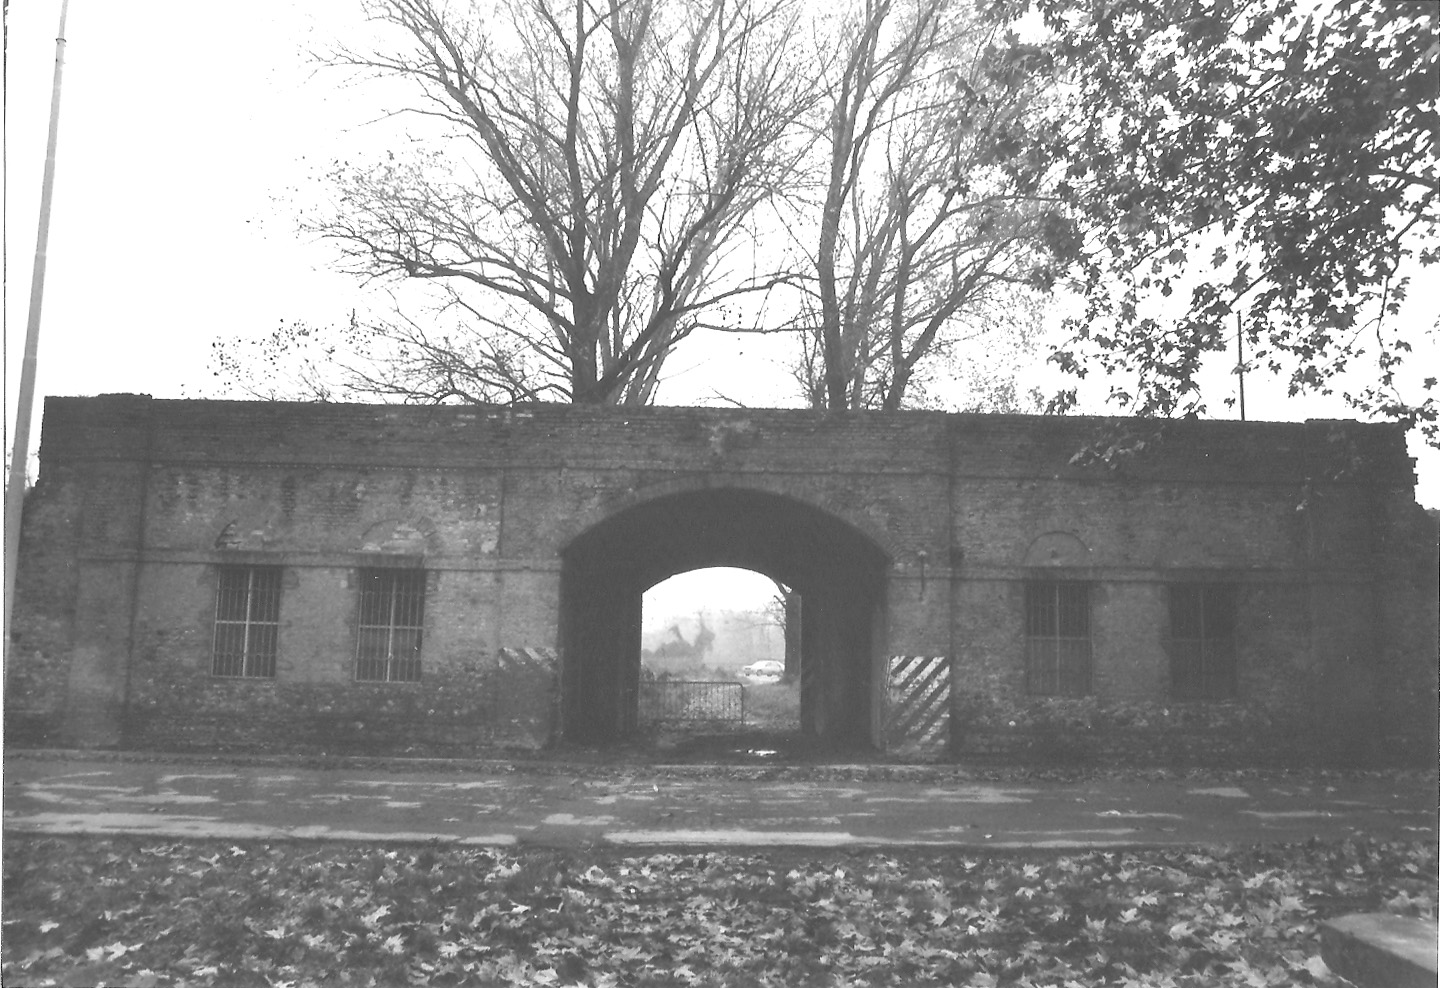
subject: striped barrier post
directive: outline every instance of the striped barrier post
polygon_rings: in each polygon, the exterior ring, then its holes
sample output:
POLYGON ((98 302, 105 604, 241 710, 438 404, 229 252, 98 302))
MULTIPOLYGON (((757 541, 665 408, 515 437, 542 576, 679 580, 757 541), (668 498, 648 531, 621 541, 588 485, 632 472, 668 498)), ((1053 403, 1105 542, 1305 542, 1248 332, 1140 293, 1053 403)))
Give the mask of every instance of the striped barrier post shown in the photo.
POLYGON ((951 687, 950 664, 948 656, 899 656, 890 657, 887 680, 886 747, 893 752, 915 754, 941 754, 948 743, 951 687))

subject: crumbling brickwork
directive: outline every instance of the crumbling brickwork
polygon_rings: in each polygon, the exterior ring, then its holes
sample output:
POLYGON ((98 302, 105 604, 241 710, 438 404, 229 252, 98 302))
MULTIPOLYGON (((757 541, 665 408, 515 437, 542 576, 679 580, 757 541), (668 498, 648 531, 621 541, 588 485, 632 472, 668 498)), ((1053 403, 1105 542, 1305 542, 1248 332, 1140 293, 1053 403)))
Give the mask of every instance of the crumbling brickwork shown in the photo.
POLYGON ((887 745, 887 671, 894 656, 948 656, 950 716, 942 739, 952 755, 1087 759, 1403 761, 1434 757, 1436 531, 1413 501, 1413 473, 1397 427, 1338 423, 1175 423, 1119 469, 1076 465, 1073 454, 1117 423, 1083 418, 761 410, 414 407, 156 400, 121 395, 47 400, 38 486, 28 496, 6 692, 7 733, 17 743, 462 754, 619 736, 633 724, 640 591, 671 573, 706 565, 746 565, 805 590, 802 722, 817 736, 887 745), (1178 700, 1172 674, 1171 588, 1203 584, 1226 588, 1227 695, 1178 700), (1083 583, 1087 611, 1061 662, 1087 661, 1084 695, 1042 695, 1035 690, 1036 622, 1026 584, 1083 583), (239 670, 272 634, 269 675, 216 675, 223 635, 233 636, 239 670), (243 595, 255 569, 278 581, 276 615, 243 595), (400 586, 414 586, 415 621, 396 618, 400 586), (423 573, 415 585, 382 575, 395 570, 423 573), (225 604, 221 580, 242 596, 225 604))

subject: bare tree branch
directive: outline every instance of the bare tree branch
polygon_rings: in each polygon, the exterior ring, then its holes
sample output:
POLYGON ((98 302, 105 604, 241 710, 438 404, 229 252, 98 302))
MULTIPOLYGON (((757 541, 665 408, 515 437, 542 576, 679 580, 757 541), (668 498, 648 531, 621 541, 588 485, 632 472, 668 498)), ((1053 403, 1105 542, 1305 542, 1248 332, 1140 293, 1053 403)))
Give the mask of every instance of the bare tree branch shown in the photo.
POLYGON ((986 312, 998 299, 1031 286, 1046 287, 1072 256, 1066 220, 1047 193, 1044 166, 1019 154, 1052 124, 1042 112, 1048 81, 1041 77, 1017 79, 997 71, 986 33, 955 0, 866 0, 831 42, 838 64, 826 90, 827 125, 818 131, 827 179, 812 251, 813 272, 798 320, 813 339, 803 348, 799 372, 809 400, 829 408, 902 407, 920 365, 943 352, 947 332, 960 314, 986 312))
MULTIPOLYGON (((727 246, 751 235, 745 219, 793 181, 803 148, 793 125, 817 98, 813 76, 787 52, 797 24, 797 0, 501 0, 493 8, 424 0, 372 0, 367 11, 395 40, 377 51, 337 50, 331 63, 413 85, 413 112, 452 137, 419 154, 335 167, 335 207, 311 229, 338 246, 349 270, 362 277, 432 282, 442 286, 446 308, 468 314, 472 340, 421 332, 413 320, 401 320, 380 334, 417 377, 416 399, 472 394, 460 367, 462 354, 478 360, 476 387, 518 394, 557 393, 582 404, 651 401, 665 356, 700 323, 702 310, 737 295, 771 290, 778 278, 728 263, 727 246), (526 383, 510 378, 522 369, 541 376, 526 383), (540 360, 514 361, 517 351, 540 360)), ((401 377, 387 373, 384 387, 404 390, 401 377)))

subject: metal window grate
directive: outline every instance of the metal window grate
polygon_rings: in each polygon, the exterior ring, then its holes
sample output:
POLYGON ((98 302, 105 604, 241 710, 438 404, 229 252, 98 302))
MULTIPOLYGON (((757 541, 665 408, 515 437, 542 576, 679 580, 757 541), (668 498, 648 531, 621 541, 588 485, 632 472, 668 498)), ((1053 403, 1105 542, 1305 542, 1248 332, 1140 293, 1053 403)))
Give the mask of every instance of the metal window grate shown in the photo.
POLYGON ((214 629, 212 675, 220 677, 273 678, 275 674, 278 634, 281 566, 221 566, 219 572, 214 629))
POLYGON ((1183 584, 1170 587, 1170 637, 1167 644, 1170 662, 1171 692, 1178 699, 1224 699, 1236 695, 1235 617, 1236 597, 1234 587, 1220 584, 1183 584))
POLYGON ((1092 654, 1090 620, 1089 586, 1082 583, 1047 582, 1027 584, 1025 604, 1026 658, 1026 688, 1031 694, 1072 696, 1083 696, 1090 692, 1092 654))
POLYGON ((424 617, 425 571, 410 569, 362 569, 359 574, 360 592, 358 617, 356 679, 366 681, 418 681, 421 676, 421 651, 424 617))

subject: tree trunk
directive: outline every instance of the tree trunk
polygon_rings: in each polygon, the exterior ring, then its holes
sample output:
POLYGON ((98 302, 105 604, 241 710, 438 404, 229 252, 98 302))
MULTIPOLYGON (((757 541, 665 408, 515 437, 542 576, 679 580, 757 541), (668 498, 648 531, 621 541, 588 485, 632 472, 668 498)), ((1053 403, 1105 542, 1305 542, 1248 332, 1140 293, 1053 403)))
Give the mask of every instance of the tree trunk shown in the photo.
POLYGON ((800 677, 801 659, 801 630, 802 614, 801 595, 792 589, 783 592, 784 606, 784 666, 783 681, 792 682, 800 677))

